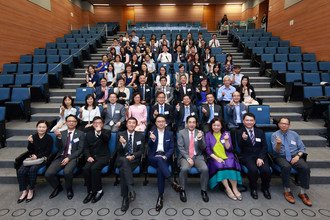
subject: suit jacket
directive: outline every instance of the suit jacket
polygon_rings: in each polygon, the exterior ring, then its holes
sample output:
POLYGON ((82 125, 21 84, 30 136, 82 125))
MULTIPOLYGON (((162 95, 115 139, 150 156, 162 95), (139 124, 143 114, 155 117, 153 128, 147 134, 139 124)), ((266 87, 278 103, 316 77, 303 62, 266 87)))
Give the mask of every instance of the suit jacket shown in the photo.
MULTIPOLYGON (((177 144, 179 152, 180 152, 179 159, 184 158, 184 159, 188 159, 189 157, 189 144, 190 146, 189 130, 186 128, 179 131, 178 136, 177 144)), ((197 140, 198 129, 195 129, 194 136, 194 146, 197 158, 199 157, 203 158, 203 153, 205 150, 206 146, 204 136, 204 134, 201 140, 197 140)))
MULTIPOLYGON (((165 103, 164 110, 164 117, 165 115, 167 125, 171 125, 169 124, 173 123, 173 109, 171 105, 165 103)), ((152 106, 151 113, 150 112, 151 116, 151 120, 154 124, 155 122, 155 118, 153 114, 156 110, 157 110, 159 114, 159 104, 156 104, 152 106)))
MULTIPOLYGON (((185 114, 185 106, 182 104, 180 104, 180 109, 178 112, 176 108, 175 110, 175 117, 177 120, 178 125, 182 125, 181 124, 183 121, 185 114)), ((195 105, 191 104, 190 105, 190 114, 191 116, 195 116, 197 119, 198 121, 198 111, 195 105)))
MULTIPOLYGON (((145 100, 147 104, 150 104, 152 99, 152 92, 150 87, 148 86, 150 85, 145 84, 145 100)), ((134 91, 139 92, 140 96, 141 96, 141 100, 143 100, 142 91, 142 86, 140 85, 138 86, 137 86, 136 90, 134 91)))
MULTIPOLYGON (((88 157, 92 157, 95 159, 102 157, 106 157, 104 156, 110 157, 110 152, 108 146, 110 136, 110 132, 107 131, 103 129, 102 128, 100 136, 98 138, 95 134, 95 130, 94 129, 86 133, 86 137, 84 149, 84 154, 87 160, 88 157)), ((116 140, 112 140, 110 141, 114 141, 116 140)))
MULTIPOLYGON (((164 152, 167 159, 168 159, 172 156, 174 149, 174 140, 173 133, 170 131, 165 129, 164 134, 164 141, 163 139, 164 146, 164 152)), ((158 129, 154 129, 153 134, 157 137, 154 143, 149 137, 148 144, 148 157, 154 157, 156 154, 158 143, 158 129)))
POLYGON ((111 116, 111 107, 109 102, 107 105, 107 108, 104 108, 102 113, 102 117, 105 118, 105 124, 108 125, 109 125, 110 121, 113 121, 115 125, 118 121, 119 122, 123 123, 125 120, 125 109, 123 105, 118 103, 115 104, 115 108, 113 116, 111 116))
POLYGON ((178 57, 179 56, 180 62, 184 62, 182 63, 186 62, 186 58, 185 54, 181 52, 180 55, 176 54, 178 53, 173 53, 172 58, 173 56, 172 61, 173 63, 177 63, 178 57))
MULTIPOLYGON (((83 153, 85 138, 85 134, 81 131, 77 129, 75 129, 72 139, 71 145, 71 153, 72 154, 68 155, 69 160, 78 159, 79 156, 83 153)), ((57 138, 56 137, 57 143, 56 142, 58 150, 59 149, 55 159, 59 158, 64 152, 66 141, 68 134, 68 130, 66 130, 61 132, 61 139, 57 138)))
MULTIPOLYGON (((236 120, 237 116, 236 115, 236 111, 235 107, 230 107, 228 103, 226 107, 227 108, 228 120, 228 125, 229 127, 233 127, 237 126, 236 120)), ((243 116, 246 112, 247 114, 247 106, 246 106, 242 103, 238 104, 240 105, 240 109, 241 113, 240 111, 241 120, 243 121, 243 116)))
MULTIPOLYGON (((166 92, 165 96, 166 100, 166 103, 170 103, 173 99, 174 95, 174 93, 173 95, 174 91, 173 87, 167 86, 166 87, 166 92)), ((163 92, 163 87, 161 86, 157 87, 156 86, 156 90, 155 94, 157 94, 159 92, 163 92)))
MULTIPOLYGON (((202 122, 203 124, 208 122, 210 115, 210 108, 208 104, 205 104, 201 106, 203 107, 201 108, 205 108, 206 112, 206 113, 201 112, 202 116, 202 122)), ((215 105, 213 105, 214 111, 214 117, 218 117, 218 118, 222 119, 222 110, 220 105, 213 104, 215 105)))
POLYGON ((261 129, 254 127, 255 143, 255 145, 252 145, 252 142, 249 133, 245 127, 243 127, 237 131, 237 135, 236 137, 238 141, 238 147, 239 145, 241 151, 240 155, 243 159, 246 158, 259 158, 265 160, 267 151, 267 146, 264 133, 261 129), (245 140, 241 137, 244 131, 248 136, 247 140, 245 140))
MULTIPOLYGON (((195 91, 192 87, 192 85, 188 84, 186 84, 186 94, 191 97, 191 100, 194 101, 195 97, 195 91)), ((184 91, 181 84, 179 87, 179 90, 175 90, 176 96, 176 100, 177 102, 181 102, 183 98, 183 97, 185 94, 184 95, 184 91)))
MULTIPOLYGON (((104 94, 104 92, 102 92, 102 90, 101 86, 97 86, 99 87, 96 87, 94 92, 96 96, 96 98, 94 99, 98 100, 103 98, 104 94)), ((105 98, 108 99, 108 97, 105 98)), ((109 96, 109 93, 108 94, 109 96)))
MULTIPOLYGON (((144 155, 145 150, 144 143, 145 138, 144 133, 135 131, 134 133, 133 142, 133 154, 135 157, 134 161, 139 161, 143 153, 144 155)), ((117 138, 117 147, 116 149, 118 158, 119 157, 123 157, 127 155, 128 153, 127 142, 125 146, 120 143, 119 140, 120 136, 123 136, 126 141, 128 141, 129 137, 128 138, 127 130, 126 130, 118 133, 117 138)))
MULTIPOLYGON (((256 97, 254 88, 251 84, 248 88, 248 90, 250 91, 250 95, 255 101, 256 97)), ((243 86, 242 88, 241 86, 237 88, 237 91, 240 92, 241 98, 240 100, 241 102, 245 100, 244 99, 243 86)))

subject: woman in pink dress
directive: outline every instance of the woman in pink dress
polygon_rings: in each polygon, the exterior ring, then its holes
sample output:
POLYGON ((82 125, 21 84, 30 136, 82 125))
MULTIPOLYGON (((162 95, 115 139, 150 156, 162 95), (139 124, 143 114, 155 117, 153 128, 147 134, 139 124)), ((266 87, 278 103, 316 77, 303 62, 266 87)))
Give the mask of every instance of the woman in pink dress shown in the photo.
POLYGON ((132 103, 129 107, 127 113, 127 118, 133 117, 137 119, 138 123, 137 128, 136 126, 135 131, 145 132, 146 128, 147 120, 147 109, 145 105, 141 104, 141 97, 139 93, 134 93, 133 96, 132 103))

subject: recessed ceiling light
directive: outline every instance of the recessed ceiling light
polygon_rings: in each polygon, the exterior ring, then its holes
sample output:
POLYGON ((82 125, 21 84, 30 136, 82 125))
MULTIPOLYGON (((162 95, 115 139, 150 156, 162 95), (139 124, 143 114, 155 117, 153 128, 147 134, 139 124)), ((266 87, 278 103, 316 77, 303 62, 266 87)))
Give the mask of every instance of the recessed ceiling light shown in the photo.
POLYGON ((193 3, 193 5, 198 6, 209 5, 211 3, 193 3))
POLYGON ((244 4, 240 2, 236 2, 238 3, 225 3, 228 5, 239 5, 244 4))
POLYGON ((144 4, 125 4, 128 6, 142 6, 144 4))
POLYGON ((109 4, 93 4, 93 6, 109 6, 109 4))
POLYGON ((160 4, 160 6, 175 6, 177 4, 171 3, 162 3, 164 4, 160 4))

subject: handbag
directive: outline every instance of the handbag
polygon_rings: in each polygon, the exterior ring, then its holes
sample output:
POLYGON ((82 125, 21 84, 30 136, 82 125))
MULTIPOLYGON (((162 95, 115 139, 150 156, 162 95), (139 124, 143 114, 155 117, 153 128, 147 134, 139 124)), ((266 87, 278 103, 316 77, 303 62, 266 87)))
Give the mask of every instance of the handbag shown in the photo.
POLYGON ((23 166, 28 166, 39 165, 46 161, 48 159, 45 157, 41 157, 43 158, 39 158, 32 160, 34 159, 28 158, 26 158, 23 162, 23 166))

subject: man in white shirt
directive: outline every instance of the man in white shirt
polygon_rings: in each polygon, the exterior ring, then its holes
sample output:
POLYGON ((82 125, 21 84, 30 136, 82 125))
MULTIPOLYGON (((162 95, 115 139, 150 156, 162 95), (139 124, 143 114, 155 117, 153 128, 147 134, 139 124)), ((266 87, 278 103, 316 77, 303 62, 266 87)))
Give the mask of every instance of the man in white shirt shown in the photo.
POLYGON ((163 52, 159 54, 157 61, 161 63, 171 63, 172 61, 172 56, 169 52, 168 54, 168 47, 166 46, 161 47, 163 48, 163 52))
POLYGON ((131 33, 132 37, 132 41, 136 43, 137 45, 139 41, 139 37, 137 35, 136 37, 136 32, 134 29, 131 33))
POLYGON ((215 39, 218 37, 216 36, 218 35, 214 34, 213 33, 212 38, 209 42, 209 47, 220 47, 220 43, 219 40, 215 39))

